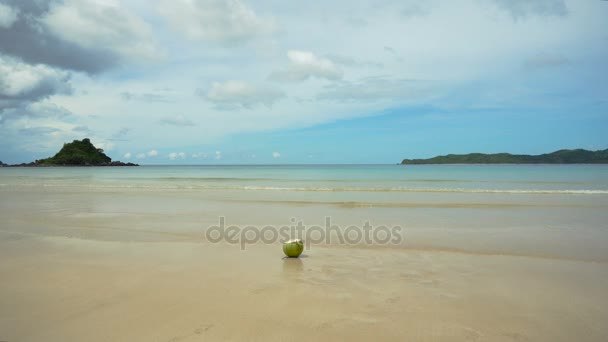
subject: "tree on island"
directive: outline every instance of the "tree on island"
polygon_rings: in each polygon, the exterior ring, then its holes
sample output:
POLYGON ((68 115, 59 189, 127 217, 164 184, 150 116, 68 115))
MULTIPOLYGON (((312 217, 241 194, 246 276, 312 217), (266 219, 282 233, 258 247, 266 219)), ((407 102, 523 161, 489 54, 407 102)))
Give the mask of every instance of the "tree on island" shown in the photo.
POLYGON ((39 165, 93 165, 106 164, 111 162, 111 158, 106 155, 103 150, 95 147, 88 138, 86 138, 80 141, 75 139, 72 143, 65 143, 60 151, 52 157, 44 159, 38 160, 35 163, 39 165))
POLYGON ((104 153, 103 149, 97 148, 92 144, 88 138, 86 138, 80 141, 76 140, 70 143, 65 143, 59 152, 52 157, 38 160, 29 164, 22 164, 17 166, 137 166, 137 164, 129 163, 125 163, 118 161, 112 161, 111 158, 104 153))
POLYGON ((405 159, 400 163, 403 165, 444 164, 608 164, 608 149, 604 150, 592 151, 581 149, 573 150, 561 150, 546 154, 536 155, 515 155, 507 153, 489 154, 474 153, 462 155, 457 155, 453 154, 425 159, 405 159))

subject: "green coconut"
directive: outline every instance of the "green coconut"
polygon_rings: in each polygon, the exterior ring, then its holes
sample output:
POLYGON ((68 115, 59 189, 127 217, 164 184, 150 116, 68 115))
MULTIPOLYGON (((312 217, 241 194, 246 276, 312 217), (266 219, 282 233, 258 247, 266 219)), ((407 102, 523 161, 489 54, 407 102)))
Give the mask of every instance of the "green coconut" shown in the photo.
POLYGON ((283 251, 287 257, 289 257, 296 258, 300 256, 303 251, 304 247, 303 241, 300 239, 294 239, 288 241, 283 244, 283 251))

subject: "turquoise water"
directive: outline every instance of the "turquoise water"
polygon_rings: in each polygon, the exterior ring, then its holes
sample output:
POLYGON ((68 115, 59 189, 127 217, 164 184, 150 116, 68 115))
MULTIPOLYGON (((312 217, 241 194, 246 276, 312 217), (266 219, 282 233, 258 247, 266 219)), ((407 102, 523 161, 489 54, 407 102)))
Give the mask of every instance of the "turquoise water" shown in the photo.
POLYGON ((151 166, 129 167, 95 167, 73 168, 66 167, 42 168, 0 168, 0 186, 20 185, 43 186, 125 187, 130 188, 190 189, 203 191, 207 189, 314 191, 434 192, 547 193, 582 194, 608 194, 608 165, 429 165, 411 166, 389 165, 284 165, 262 166, 256 165, 240 166, 151 166))

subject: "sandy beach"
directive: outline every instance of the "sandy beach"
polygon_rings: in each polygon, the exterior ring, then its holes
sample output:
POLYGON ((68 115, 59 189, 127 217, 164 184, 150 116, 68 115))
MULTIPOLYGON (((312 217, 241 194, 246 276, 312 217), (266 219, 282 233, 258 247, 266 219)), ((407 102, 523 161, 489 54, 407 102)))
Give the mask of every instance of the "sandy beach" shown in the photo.
POLYGON ((522 341, 606 341, 608 258, 606 231, 598 228, 605 222, 606 196, 537 196, 471 195, 453 196, 410 194, 374 198, 374 194, 328 194, 321 197, 309 193, 163 190, 72 187, 44 187, 13 185, 0 187, 0 261, 0 341, 114 341, 309 340, 522 341), (235 224, 282 224, 294 216, 312 223, 329 216, 343 226, 363 220, 404 225, 404 242, 399 246, 342 245, 336 244, 312 246, 300 259, 284 259, 279 243, 248 245, 244 251, 237 245, 207 242, 205 230, 222 215, 235 224), (366 201, 342 201, 364 196, 366 201))

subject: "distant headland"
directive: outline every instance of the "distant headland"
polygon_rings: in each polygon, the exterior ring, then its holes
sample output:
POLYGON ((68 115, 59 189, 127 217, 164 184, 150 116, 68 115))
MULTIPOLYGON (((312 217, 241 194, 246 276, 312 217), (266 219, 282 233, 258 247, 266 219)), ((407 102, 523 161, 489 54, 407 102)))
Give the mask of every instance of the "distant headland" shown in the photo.
POLYGON ((88 138, 81 140, 75 140, 70 143, 65 143, 59 152, 52 157, 47 158, 34 161, 35 162, 11 165, 7 165, 0 162, 0 166, 7 167, 35 167, 58 166, 139 166, 138 164, 130 163, 124 163, 120 161, 112 161, 111 158, 106 155, 103 150, 95 147, 88 138))
POLYGON ((581 149, 568 150, 564 149, 550 153, 538 155, 516 155, 507 153, 489 154, 475 153, 460 155, 452 154, 425 159, 405 159, 400 163, 403 165, 444 164, 608 164, 608 149, 604 150, 592 151, 581 149))

